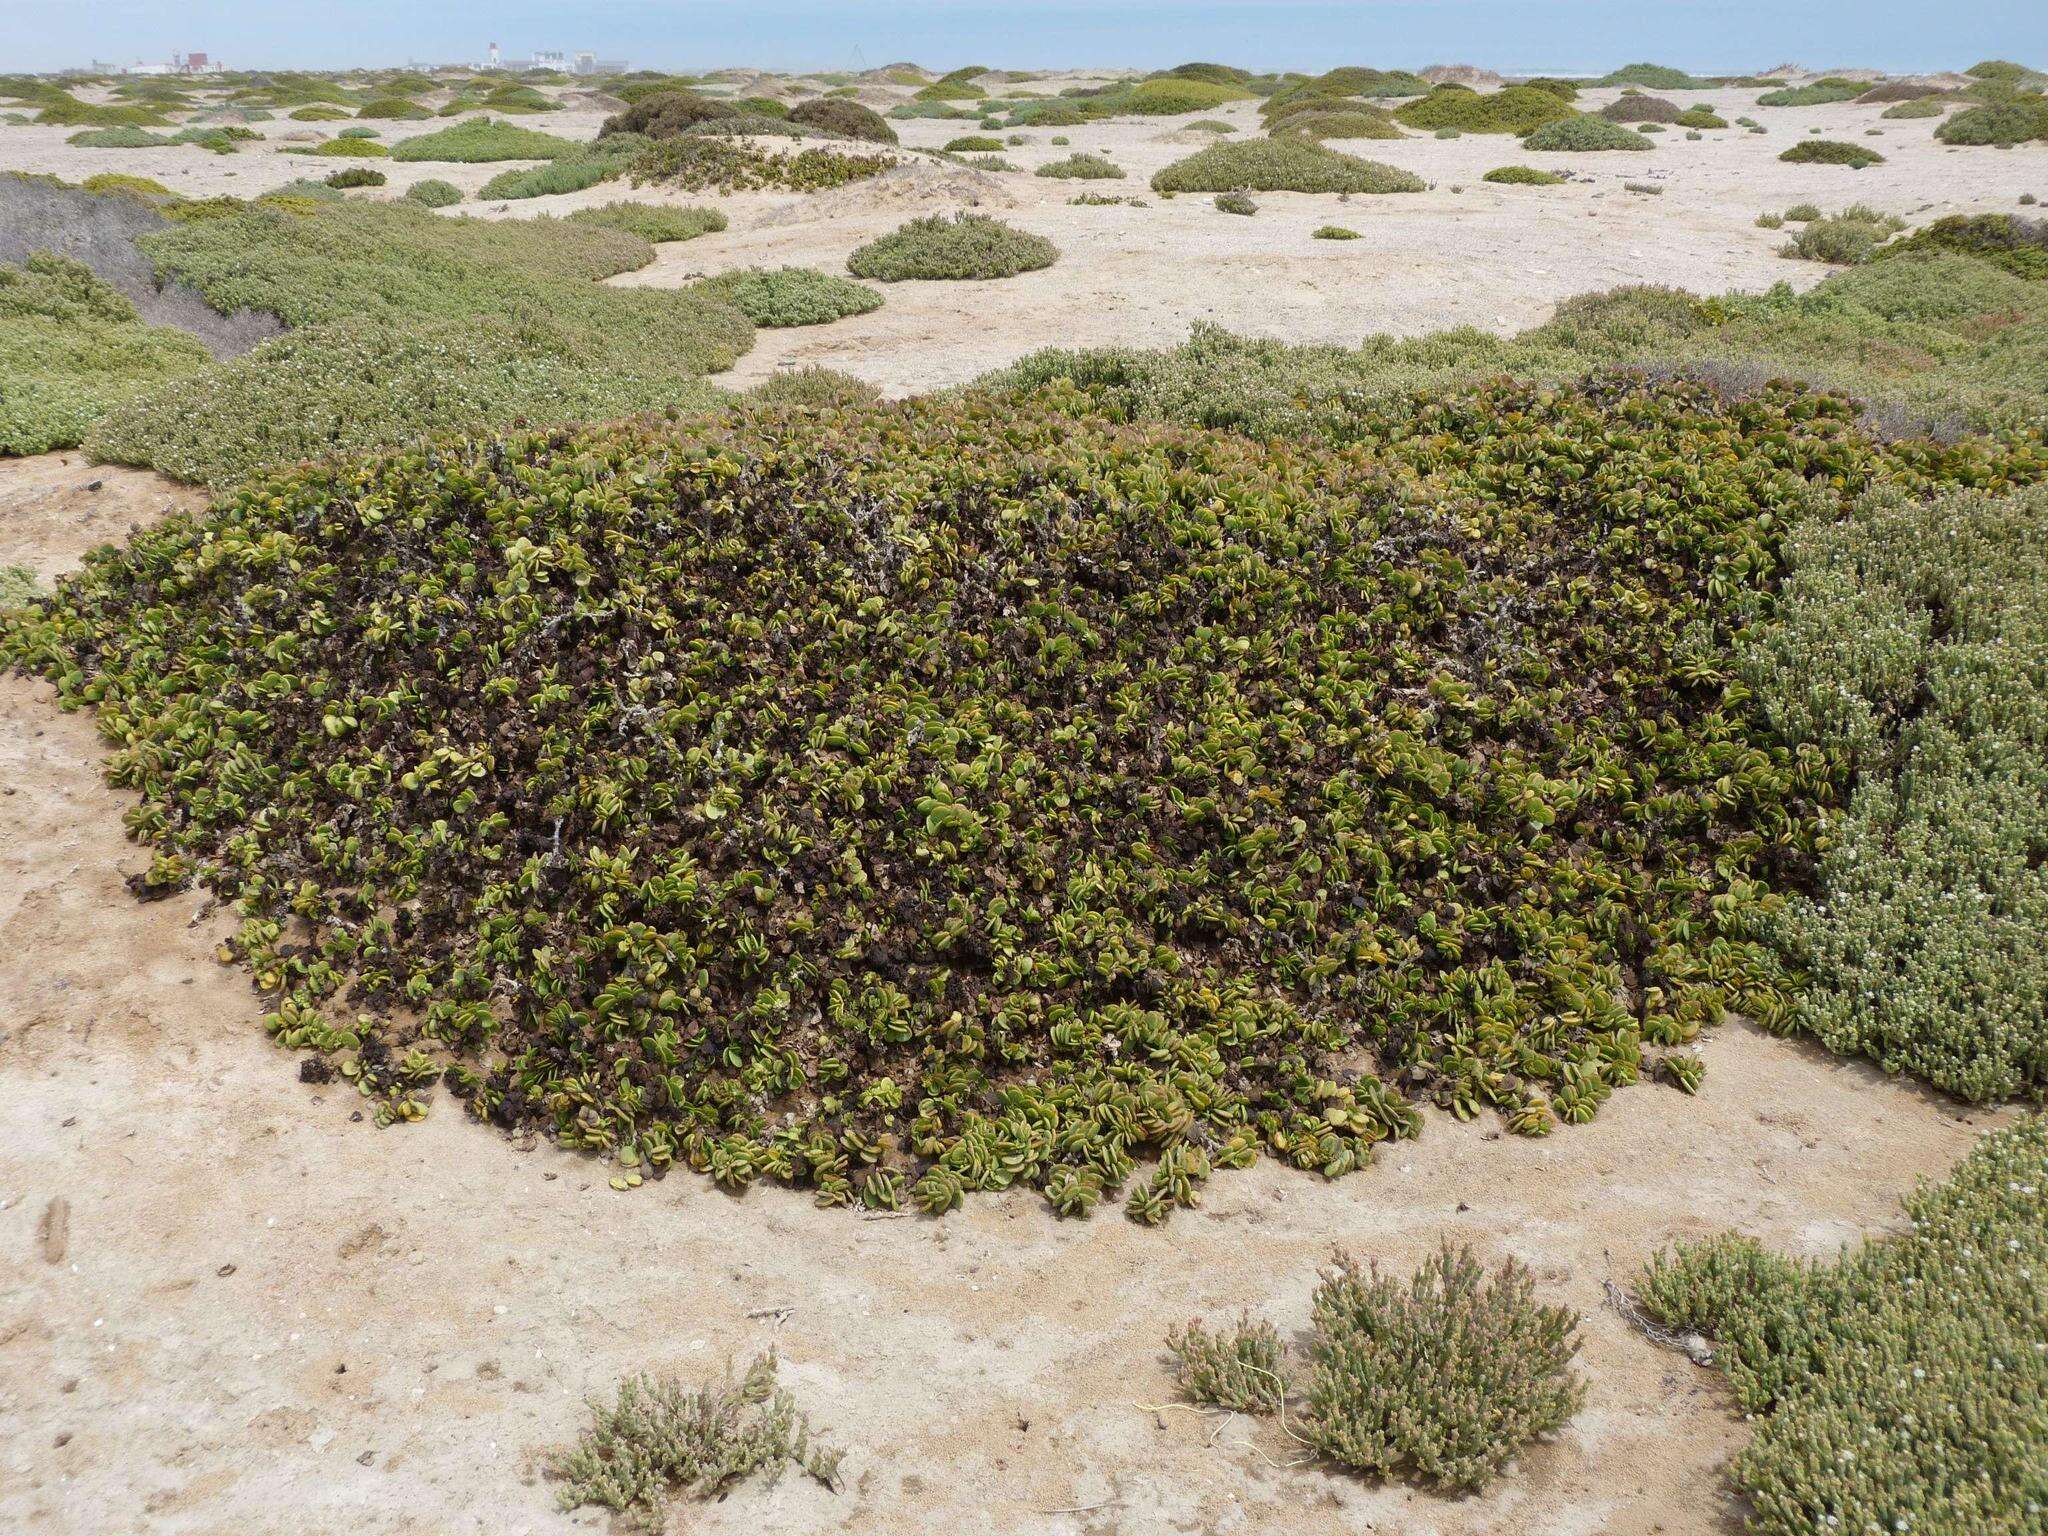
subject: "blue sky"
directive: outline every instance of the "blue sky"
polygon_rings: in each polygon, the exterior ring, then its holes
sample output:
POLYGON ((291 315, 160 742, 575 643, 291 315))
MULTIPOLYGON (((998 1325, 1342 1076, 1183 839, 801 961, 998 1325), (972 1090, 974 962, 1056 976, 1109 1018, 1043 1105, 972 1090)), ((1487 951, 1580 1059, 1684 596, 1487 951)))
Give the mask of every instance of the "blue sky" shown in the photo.
POLYGON ((94 0, 0 0, 0 69, 42 70, 203 49, 237 67, 323 67, 476 59, 494 38, 516 59, 538 48, 591 49, 647 67, 743 64, 782 69, 841 69, 905 59, 944 68, 970 63, 1017 67, 1087 64, 1157 67, 1202 57, 1257 67, 1321 69, 1340 62, 1417 67, 1436 62, 1474 62, 1505 70, 1597 71, 1643 57, 1706 71, 1754 69, 1786 61, 1899 70, 1957 67, 1994 55, 2048 66, 2048 0, 1854 0, 1243 0, 838 0, 557 0, 94 0))

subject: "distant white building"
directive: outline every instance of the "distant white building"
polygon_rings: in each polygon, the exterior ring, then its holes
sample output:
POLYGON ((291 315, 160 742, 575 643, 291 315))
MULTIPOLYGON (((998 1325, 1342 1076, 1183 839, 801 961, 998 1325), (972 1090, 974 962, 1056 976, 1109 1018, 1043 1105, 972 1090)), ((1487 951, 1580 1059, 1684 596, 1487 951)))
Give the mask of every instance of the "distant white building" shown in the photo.
POLYGON ((562 50, 536 50, 532 57, 532 67, 538 69, 567 70, 567 55, 562 50))
POLYGON ((174 54, 170 62, 148 62, 140 60, 120 68, 119 73, 128 76, 163 76, 222 73, 224 65, 204 52, 192 52, 187 54, 174 54))

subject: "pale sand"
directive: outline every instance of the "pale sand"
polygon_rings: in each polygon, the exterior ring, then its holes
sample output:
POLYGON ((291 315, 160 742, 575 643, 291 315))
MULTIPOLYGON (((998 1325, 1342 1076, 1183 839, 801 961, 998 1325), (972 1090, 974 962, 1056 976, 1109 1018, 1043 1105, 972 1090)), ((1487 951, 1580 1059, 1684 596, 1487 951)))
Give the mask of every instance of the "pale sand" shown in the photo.
MULTIPOLYGON (((1794 1253, 1821 1255, 1896 1223, 1899 1195, 1949 1166, 1996 1120, 1743 1026, 1708 1036, 1699 1098, 1648 1085, 1620 1092, 1592 1125, 1533 1143, 1432 1115, 1423 1137, 1336 1184, 1267 1164, 1215 1178, 1201 1207, 1153 1233, 1108 1213, 1063 1224, 1033 1195, 978 1197, 946 1219, 866 1220, 766 1187, 734 1200, 687 1173, 623 1196, 594 1161, 500 1139, 443 1099, 425 1124, 381 1132, 352 1122, 353 1097, 297 1082, 295 1057, 268 1046, 246 977, 212 959, 229 921, 191 896, 141 906, 120 883, 146 860, 120 831, 129 796, 105 787, 91 718, 57 713, 45 684, 0 680, 0 1527, 46 1532, 543 1532, 603 1528, 597 1514, 560 1515, 536 1462, 581 1424, 581 1400, 643 1367, 697 1374, 776 1344, 792 1388, 849 1453, 837 1495, 790 1476, 677 1518, 696 1532, 999 1533, 1713 1533, 1735 1528, 1722 1466, 1744 1437, 1718 1376, 1633 1335, 1602 1298, 1665 1241, 1736 1227, 1794 1253), (1249 1308, 1291 1332, 1304 1326, 1315 1267, 1338 1244, 1405 1270, 1446 1236, 1531 1263, 1547 1296, 1585 1312, 1586 1410, 1485 1497, 1453 1502, 1293 1465, 1298 1447, 1274 1427, 1174 1410, 1159 1345, 1170 1323, 1249 1308)), ((1594 180, 1552 190, 1481 187, 1478 172, 1523 157, 1502 137, 1354 146, 1438 182, 1426 195, 1352 201, 1271 194, 1252 220, 1150 196, 1143 179, 1186 147, 1160 122, 1061 130, 1077 147, 1113 152, 1149 209, 1066 207, 1079 184, 923 170, 823 198, 727 197, 731 231, 664 251, 641 283, 766 262, 837 266, 855 244, 914 213, 980 200, 1062 244, 1057 267, 1003 283, 892 285, 883 311, 818 330, 766 332, 729 383, 821 361, 901 391, 961 380, 1045 344, 1165 344, 1202 318, 1256 334, 1327 342, 1468 323, 1509 331, 1541 320, 1560 296, 1637 280, 1713 290, 1818 281, 1824 269, 1779 259, 1758 210, 1860 199, 1919 219, 2048 193, 2048 151, 1944 151, 1922 123, 1886 125, 1887 166, 1864 172, 1778 165, 1773 156, 1811 123, 1853 139, 1878 108, 1758 112, 1770 135, 1665 136, 1652 155, 1562 157, 1594 180), (1319 223, 1346 222, 1367 238, 1341 245, 1306 238, 1319 223), (1621 192, 1623 179, 1659 180, 1660 198, 1621 192)), ((0 559, 47 574, 195 496, 150 476, 57 457, 0 463, 0 559)), ((254 191, 333 164, 259 152, 70 151, 57 130, 0 128, 0 163, 79 178, 101 169, 155 175, 191 195, 254 191)), ((503 167, 387 166, 395 190, 430 174, 473 188, 503 167)), ((623 195, 604 189, 504 208, 525 216, 623 195)), ((1009 156, 1026 166, 1063 154, 1042 130, 1009 156)), ((965 125, 911 122, 913 144, 940 144, 965 125)), ((1734 114, 1754 93, 1678 93, 1734 114)), ((591 134, 599 116, 561 113, 543 126, 591 134)))

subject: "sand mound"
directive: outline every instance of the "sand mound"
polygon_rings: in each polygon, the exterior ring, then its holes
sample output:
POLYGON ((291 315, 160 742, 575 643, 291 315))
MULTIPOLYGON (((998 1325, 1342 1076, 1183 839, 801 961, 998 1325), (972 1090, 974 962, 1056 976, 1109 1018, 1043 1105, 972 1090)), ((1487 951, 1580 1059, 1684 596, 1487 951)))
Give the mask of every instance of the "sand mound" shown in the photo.
POLYGON ((1432 65, 1418 72, 1420 77, 1434 85, 1449 84, 1463 85, 1476 89, 1498 89, 1506 83, 1504 77, 1497 72, 1468 64, 1432 65))
POLYGON ((882 175, 803 197, 764 216, 759 222, 764 227, 799 225, 840 218, 858 219, 878 213, 908 216, 938 209, 1015 207, 1019 200, 994 176, 975 169, 918 159, 905 160, 882 175))

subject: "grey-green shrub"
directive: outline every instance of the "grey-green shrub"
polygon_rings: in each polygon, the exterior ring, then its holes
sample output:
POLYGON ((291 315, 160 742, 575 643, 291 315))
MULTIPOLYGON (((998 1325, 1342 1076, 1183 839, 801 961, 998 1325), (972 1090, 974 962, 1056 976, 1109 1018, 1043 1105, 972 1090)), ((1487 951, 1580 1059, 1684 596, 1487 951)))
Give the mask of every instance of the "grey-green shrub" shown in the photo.
POLYGON ((2048 1120, 2035 1116, 1984 1136, 1947 1181, 1905 1200, 1911 1230, 1867 1244, 1832 1264, 1807 1264, 1775 1256, 1747 1237, 1729 1236, 1679 1247, 1654 1261, 1640 1281, 1640 1301, 1660 1322, 1713 1337, 1738 1405, 1755 1425, 1730 1470, 1749 1504, 1753 1536, 1804 1536, 1823 1531, 1891 1536, 2028 1536, 2041 1530, 2048 1505, 2048 1350, 2044 1350, 2044 1277, 2048 1277, 2048 1120))
POLYGON ((1498 184, 1548 186, 1566 183, 1570 179, 1561 174, 1527 166, 1509 165, 1490 170, 1481 177, 1482 181, 1498 184))
POLYGON ((1211 1332, 1198 1321, 1168 1333, 1167 1346, 1173 1358, 1173 1374, 1180 1389, 1195 1402, 1239 1412, 1266 1414, 1281 1408, 1288 1387, 1283 1347, 1278 1332, 1270 1323, 1252 1321, 1247 1315, 1232 1327, 1211 1332))
POLYGON ((1855 784, 1848 803, 1834 812, 1811 894, 1786 902, 1777 937, 1809 979, 1784 1026, 1810 1032, 1835 1052, 1867 1056, 1889 1072, 1909 1072, 1973 1103, 2048 1092, 2048 782, 2048 489, 1997 496, 1961 492, 1925 504, 1900 491, 1877 491, 1857 502, 1851 519, 1795 528, 1786 545, 1787 575, 1774 623, 1759 632, 1744 671, 1774 728, 1855 784))
POLYGON ((574 222, 621 230, 636 235, 652 244, 680 242, 725 230, 729 225, 724 212, 710 207, 662 205, 620 201, 573 211, 566 217, 574 222))
POLYGON ((693 284, 691 290, 733 305, 759 327, 780 328, 822 324, 878 309, 884 300, 875 290, 841 277, 798 267, 774 269, 748 268, 726 272, 693 284))
POLYGON ((1035 174, 1041 177, 1067 179, 1125 179, 1126 172, 1106 157, 1096 154, 1081 152, 1039 166, 1035 174))
POLYGON ((1358 232, 1347 227, 1335 225, 1323 225, 1312 233, 1312 238, 1330 240, 1352 240, 1362 238, 1358 232))
POLYGON ((1164 167, 1150 179, 1155 192, 1291 191, 1372 194, 1419 192, 1425 187, 1421 179, 1404 170, 1333 151, 1309 140, 1263 138, 1214 145, 1164 167))
POLYGON ((847 263, 852 275, 882 281, 921 279, 982 280, 1006 277, 1052 265, 1059 253, 1052 241, 983 215, 963 212, 954 216, 934 215, 910 221, 896 230, 854 250, 847 263))
POLYGON ((1540 152, 1648 151, 1654 146, 1642 134, 1596 115, 1582 114, 1542 125, 1525 137, 1522 144, 1526 151, 1540 152))
POLYGON ((463 195, 460 189, 443 179, 429 178, 415 183, 407 189, 404 195, 407 199, 429 208, 437 208, 451 206, 462 201, 463 195))

